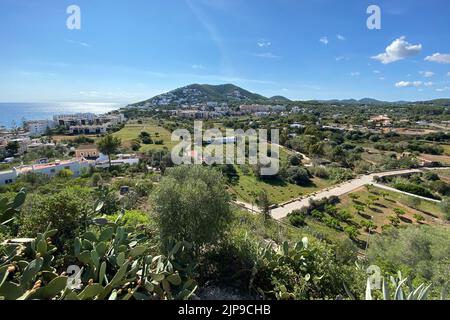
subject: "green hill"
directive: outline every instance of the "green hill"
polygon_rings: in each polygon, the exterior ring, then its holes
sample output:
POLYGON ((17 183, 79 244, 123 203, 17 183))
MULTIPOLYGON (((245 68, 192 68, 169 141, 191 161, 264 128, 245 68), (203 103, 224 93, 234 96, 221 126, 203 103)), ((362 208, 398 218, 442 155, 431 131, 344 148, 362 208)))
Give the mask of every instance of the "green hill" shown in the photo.
POLYGON ((147 100, 130 105, 132 107, 146 107, 170 105, 192 104, 210 102, 232 102, 243 101, 241 102, 250 101, 270 101, 269 99, 261 95, 253 93, 232 84, 217 85, 197 84, 193 84, 188 86, 176 89, 172 91, 159 95, 147 100))

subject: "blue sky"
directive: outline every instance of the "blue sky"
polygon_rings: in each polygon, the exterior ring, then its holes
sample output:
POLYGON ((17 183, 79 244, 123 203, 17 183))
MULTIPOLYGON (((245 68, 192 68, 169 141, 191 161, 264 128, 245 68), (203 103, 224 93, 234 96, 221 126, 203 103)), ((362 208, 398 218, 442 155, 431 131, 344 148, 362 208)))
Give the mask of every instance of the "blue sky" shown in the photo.
POLYGON ((405 0, 345 0, 169 0, 71 0, 0 0, 0 102, 31 102, 82 101, 131 103, 192 83, 206 83, 210 84, 233 83, 249 90, 268 96, 283 95, 292 99, 373 98, 389 100, 423 100, 450 96, 450 24, 448 20, 450 5, 448 0, 409 1, 405 0), (367 7, 375 3, 381 8, 382 30, 370 30, 366 27, 367 7), (70 30, 66 28, 67 6, 77 4, 81 10, 81 30, 70 30))

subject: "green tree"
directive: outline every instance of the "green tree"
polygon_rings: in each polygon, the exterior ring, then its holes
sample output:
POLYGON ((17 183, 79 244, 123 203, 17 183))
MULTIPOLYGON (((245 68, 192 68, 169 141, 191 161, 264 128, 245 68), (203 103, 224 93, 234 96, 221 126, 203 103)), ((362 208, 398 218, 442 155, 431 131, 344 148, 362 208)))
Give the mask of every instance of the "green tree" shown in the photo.
POLYGON ((20 147, 18 142, 16 141, 10 141, 9 143, 8 141, 6 148, 5 148, 9 155, 12 155, 10 156, 17 154, 20 147))
POLYGON ((109 165, 109 169, 111 169, 111 155, 117 152, 117 151, 121 144, 121 140, 118 138, 111 135, 107 135, 99 140, 97 143, 97 146, 100 152, 108 156, 109 165))
POLYGON ((156 217, 163 246, 168 246, 172 240, 186 241, 192 244, 196 253, 199 254, 200 250, 206 246, 217 243, 223 236, 228 229, 232 214, 230 207, 230 196, 225 190, 225 183, 222 174, 213 168, 194 165, 195 166, 181 166, 169 169, 152 195, 156 217))
POLYGON ((256 203, 260 209, 263 216, 265 220, 267 220, 271 218, 270 209, 270 205, 271 205, 268 193, 264 190, 258 194, 257 200, 256 198, 256 203))

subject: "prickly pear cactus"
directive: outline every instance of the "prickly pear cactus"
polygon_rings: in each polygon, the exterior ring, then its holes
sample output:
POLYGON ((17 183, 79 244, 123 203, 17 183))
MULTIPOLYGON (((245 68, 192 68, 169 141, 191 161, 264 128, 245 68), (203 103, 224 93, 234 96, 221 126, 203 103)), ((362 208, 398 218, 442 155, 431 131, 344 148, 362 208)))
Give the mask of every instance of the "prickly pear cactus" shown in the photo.
POLYGON ((4 226, 9 222, 13 220, 15 215, 19 213, 19 211, 20 207, 24 204, 26 197, 26 193, 25 189, 23 189, 18 193, 17 193, 14 199, 10 201, 5 197, 0 198, 0 226, 4 226))
POLYGON ((134 228, 121 226, 116 223, 102 223, 98 225, 99 232, 88 231, 74 241, 74 256, 79 262, 69 268, 72 272, 69 276, 66 272, 58 274, 53 266, 56 247, 52 245, 51 239, 57 231, 48 229, 34 239, 15 239, 2 244, 2 252, 0 268, 0 299, 15 300, 37 299, 56 300, 100 300, 104 299, 115 300, 188 299, 195 293, 197 285, 189 276, 189 267, 181 267, 177 259, 177 254, 182 251, 190 249, 187 244, 177 243, 167 255, 161 255, 153 256, 148 254, 148 243, 145 236, 137 232, 134 228))

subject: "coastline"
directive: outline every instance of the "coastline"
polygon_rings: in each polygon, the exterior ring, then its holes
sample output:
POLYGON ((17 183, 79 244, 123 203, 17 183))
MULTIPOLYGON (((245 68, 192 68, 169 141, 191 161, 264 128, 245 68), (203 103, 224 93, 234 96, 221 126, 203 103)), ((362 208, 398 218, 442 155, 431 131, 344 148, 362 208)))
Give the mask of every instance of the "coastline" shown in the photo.
POLYGON ((102 114, 119 109, 126 105, 122 103, 98 102, 70 102, 34 103, 30 102, 26 103, 12 103, 0 102, 0 112, 2 115, 0 118, 0 126, 10 128, 14 126, 20 126, 24 120, 52 120, 54 115, 62 114, 81 113, 87 113, 102 114))

